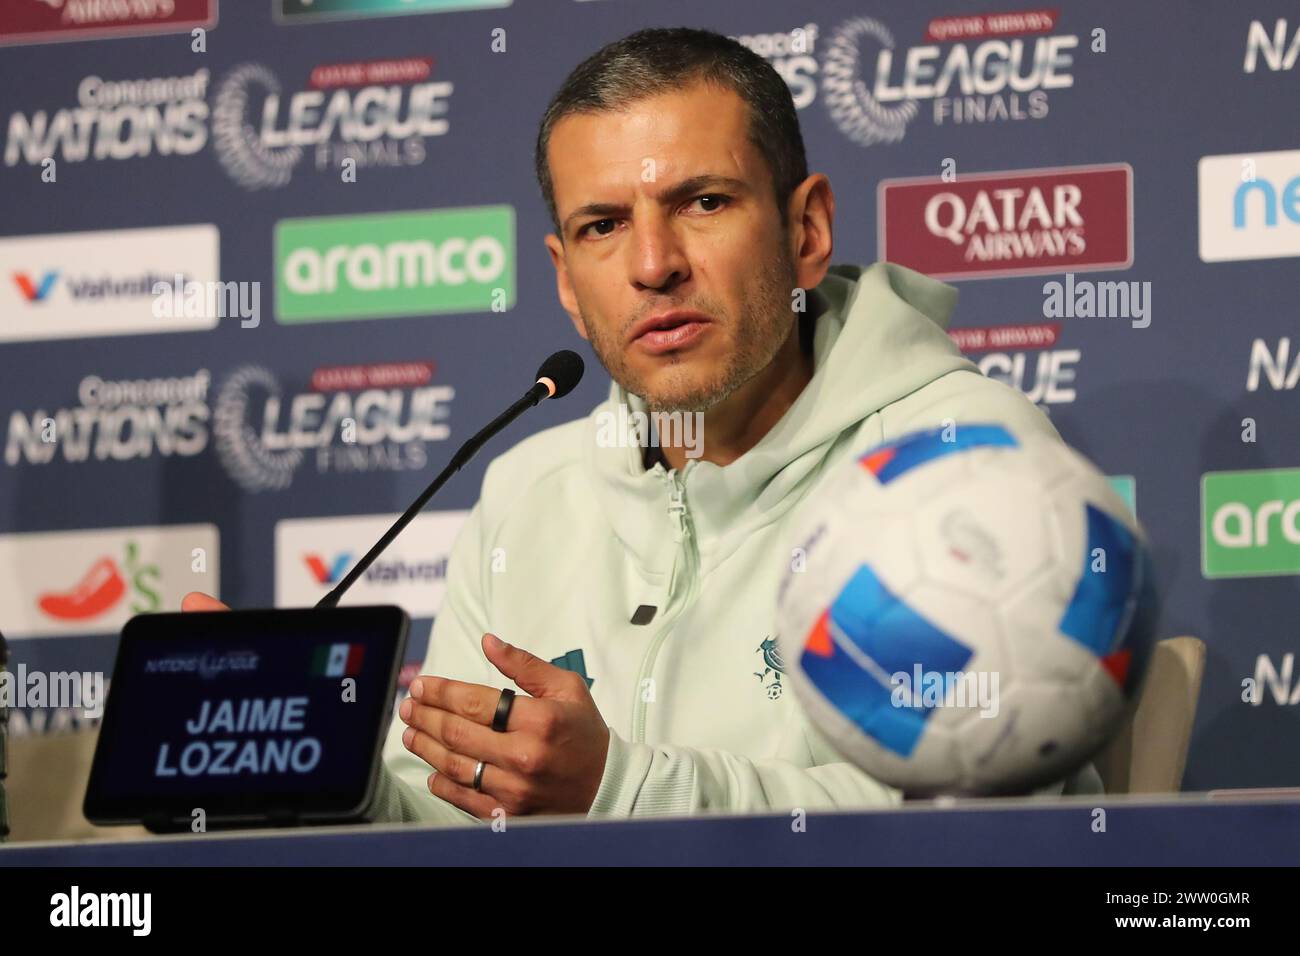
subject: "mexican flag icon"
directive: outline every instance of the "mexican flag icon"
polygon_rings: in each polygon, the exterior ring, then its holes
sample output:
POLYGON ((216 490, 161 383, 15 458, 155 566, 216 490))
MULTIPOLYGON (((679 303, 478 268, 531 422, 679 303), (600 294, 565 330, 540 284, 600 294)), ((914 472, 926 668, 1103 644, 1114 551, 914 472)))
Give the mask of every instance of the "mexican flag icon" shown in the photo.
POLYGON ((328 645, 318 645, 313 655, 311 670, 311 676, 337 677, 354 676, 359 674, 365 650, 364 644, 335 643, 328 645))

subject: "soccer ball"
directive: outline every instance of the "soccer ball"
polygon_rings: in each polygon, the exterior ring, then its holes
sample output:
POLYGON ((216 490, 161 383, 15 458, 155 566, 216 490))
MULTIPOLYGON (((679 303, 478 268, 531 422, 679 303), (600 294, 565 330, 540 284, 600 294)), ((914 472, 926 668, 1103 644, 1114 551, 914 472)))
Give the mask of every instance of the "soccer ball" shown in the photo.
POLYGON ((1056 439, 1040 435, 1017 436, 1001 425, 974 425, 912 433, 840 465, 798 518, 793 539, 798 548, 778 592, 779 646, 787 677, 811 721, 845 757, 878 780, 912 795, 1024 793, 1067 777, 1105 745, 1132 711, 1151 653, 1157 607, 1145 536, 1122 499, 1090 462, 1056 439))

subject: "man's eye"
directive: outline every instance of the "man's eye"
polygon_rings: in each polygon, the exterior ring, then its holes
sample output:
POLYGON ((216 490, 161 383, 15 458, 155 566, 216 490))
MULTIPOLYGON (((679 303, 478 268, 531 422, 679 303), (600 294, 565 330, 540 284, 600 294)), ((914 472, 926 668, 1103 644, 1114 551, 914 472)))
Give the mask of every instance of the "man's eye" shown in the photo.
POLYGON ((595 229, 599 235, 608 235, 612 228, 615 221, 612 219, 602 219, 585 225, 579 232, 580 236, 585 235, 590 231, 595 229), (609 231, 603 231, 598 228, 607 223, 611 228, 609 231))
POLYGON ((729 198, 725 196, 714 194, 709 194, 697 197, 691 202, 696 203, 702 203, 715 204, 717 205, 703 207, 703 211, 708 212, 713 212, 725 205, 729 202, 729 198))

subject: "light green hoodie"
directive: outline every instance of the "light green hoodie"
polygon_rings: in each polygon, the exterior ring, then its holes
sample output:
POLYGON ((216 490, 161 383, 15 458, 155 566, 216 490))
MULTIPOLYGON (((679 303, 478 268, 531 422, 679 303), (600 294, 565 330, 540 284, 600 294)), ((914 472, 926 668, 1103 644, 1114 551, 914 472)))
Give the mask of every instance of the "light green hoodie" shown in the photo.
MULTIPOLYGON (((897 265, 878 263, 870 267, 834 266, 808 301, 815 320, 815 375, 781 420, 745 455, 725 467, 694 459, 679 473, 644 466, 640 446, 610 446, 608 425, 619 404, 644 412, 645 404, 613 383, 609 398, 585 418, 532 435, 490 463, 481 495, 451 553, 445 602, 436 619, 423 672, 496 687, 513 686, 486 661, 479 641, 489 631, 541 658, 574 669, 579 659, 611 736, 604 773, 589 816, 625 817, 651 814, 887 806, 902 796, 841 759, 828 745, 764 659, 763 643, 775 637, 777 583, 794 546, 791 518, 837 462, 907 432, 954 422, 999 422, 1018 432, 1057 434, 1044 414, 1016 390, 982 376, 945 333, 958 290, 897 265), (642 604, 657 609, 647 624, 630 623, 642 604)), ((376 803, 379 819, 460 822, 474 819, 426 790, 430 766, 404 749, 400 719, 390 730, 376 803)), ((1091 767, 1064 785, 1065 792, 1101 790, 1091 767)))

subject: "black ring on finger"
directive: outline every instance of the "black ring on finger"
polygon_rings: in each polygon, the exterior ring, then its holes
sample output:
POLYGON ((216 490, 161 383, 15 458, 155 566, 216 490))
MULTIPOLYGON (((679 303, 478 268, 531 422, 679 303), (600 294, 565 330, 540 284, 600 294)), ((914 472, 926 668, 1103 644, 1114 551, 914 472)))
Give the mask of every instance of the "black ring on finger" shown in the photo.
POLYGON ((515 696, 515 692, 508 688, 502 690, 491 725, 493 730, 497 732, 505 732, 515 696))

